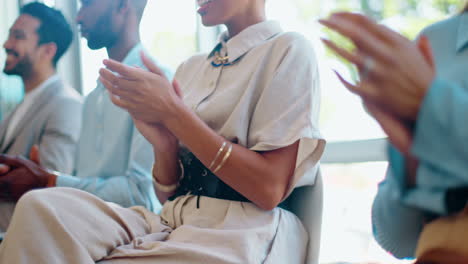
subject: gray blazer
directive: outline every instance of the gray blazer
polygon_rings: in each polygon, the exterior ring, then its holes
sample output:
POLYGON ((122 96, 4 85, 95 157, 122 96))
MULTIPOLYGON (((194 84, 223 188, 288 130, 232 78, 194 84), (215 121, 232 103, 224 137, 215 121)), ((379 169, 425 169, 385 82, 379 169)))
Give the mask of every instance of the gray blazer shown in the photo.
POLYGON ((14 129, 12 138, 5 142, 6 131, 13 115, 17 108, 0 124, 0 153, 11 155, 21 155, 27 158, 33 145, 38 145, 41 163, 42 166, 65 173, 70 173, 74 170, 74 166, 76 150, 76 144, 80 135, 82 116, 82 97, 73 89, 65 85, 61 80, 57 80, 48 85, 38 96, 35 103, 30 107, 14 129))

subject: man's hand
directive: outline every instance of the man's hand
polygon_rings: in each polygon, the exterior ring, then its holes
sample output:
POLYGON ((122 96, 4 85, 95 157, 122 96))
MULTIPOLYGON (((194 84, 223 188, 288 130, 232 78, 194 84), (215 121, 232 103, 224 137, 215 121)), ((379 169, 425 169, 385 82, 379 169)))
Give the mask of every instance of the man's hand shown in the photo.
POLYGON ((40 154, 38 145, 33 145, 33 146, 30 151, 29 158, 32 161, 38 165, 41 165, 40 158, 40 154))
POLYGON ((46 187, 51 177, 56 177, 34 162, 22 157, 13 157, 6 155, 0 155, 0 163, 4 166, 8 166, 9 171, 6 174, 0 175, 0 185, 3 199, 5 197, 5 191, 9 198, 15 201, 19 199, 26 192, 33 189, 46 187))
POLYGON ((4 164, 0 164, 0 176, 5 174, 9 172, 10 171, 10 167, 8 165, 4 164))

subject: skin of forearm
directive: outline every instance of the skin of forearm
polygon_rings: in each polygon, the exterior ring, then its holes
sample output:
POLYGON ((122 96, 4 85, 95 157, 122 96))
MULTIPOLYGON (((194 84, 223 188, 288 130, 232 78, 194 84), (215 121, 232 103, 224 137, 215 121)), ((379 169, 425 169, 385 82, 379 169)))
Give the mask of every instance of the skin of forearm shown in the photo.
MULTIPOLYGON (((155 163, 154 167, 153 176, 158 183, 165 185, 170 185, 174 184, 178 182, 181 174, 181 170, 178 161, 178 147, 174 145, 171 149, 167 149, 163 151, 154 150, 155 158, 155 163)), ((157 198, 163 205, 167 200, 167 199, 176 192, 164 192, 155 188, 157 198)))
MULTIPOLYGON (((270 210, 277 206, 284 196, 291 178, 294 172, 296 156, 298 148, 298 142, 287 147, 269 152, 257 153, 239 145, 233 144, 231 155, 223 167, 217 172, 217 176, 224 182, 236 190, 258 206, 263 209, 270 210)), ((225 139, 221 136, 217 134, 210 128, 194 113, 184 105, 181 105, 176 108, 176 112, 172 116, 177 117, 166 120, 165 124, 168 129, 195 154, 200 161, 208 168, 225 139)), ((220 155, 224 156, 225 152, 220 155)))

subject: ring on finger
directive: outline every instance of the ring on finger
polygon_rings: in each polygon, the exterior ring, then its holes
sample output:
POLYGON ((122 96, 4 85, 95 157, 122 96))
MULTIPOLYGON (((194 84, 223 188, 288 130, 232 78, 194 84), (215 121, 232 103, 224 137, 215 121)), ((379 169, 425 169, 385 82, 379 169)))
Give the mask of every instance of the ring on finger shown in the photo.
POLYGON ((375 65, 375 61, 372 57, 368 56, 367 55, 364 59, 362 68, 361 77, 363 79, 367 78, 370 73, 374 70, 375 65))

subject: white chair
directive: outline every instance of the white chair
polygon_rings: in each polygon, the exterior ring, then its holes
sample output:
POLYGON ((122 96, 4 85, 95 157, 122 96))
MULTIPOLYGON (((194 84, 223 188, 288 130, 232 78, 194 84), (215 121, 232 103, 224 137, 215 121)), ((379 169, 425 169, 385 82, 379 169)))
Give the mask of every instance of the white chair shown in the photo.
POLYGON ((295 189, 285 202, 284 207, 298 216, 309 233, 309 239, 307 259, 305 264, 318 264, 320 247, 323 204, 323 182, 320 172, 317 176, 316 181, 314 186, 306 186, 295 189))

